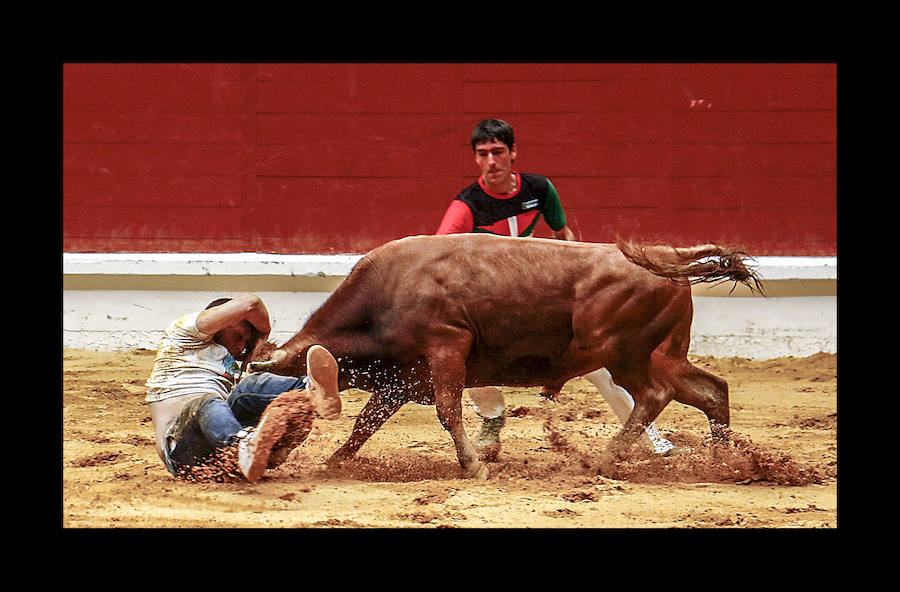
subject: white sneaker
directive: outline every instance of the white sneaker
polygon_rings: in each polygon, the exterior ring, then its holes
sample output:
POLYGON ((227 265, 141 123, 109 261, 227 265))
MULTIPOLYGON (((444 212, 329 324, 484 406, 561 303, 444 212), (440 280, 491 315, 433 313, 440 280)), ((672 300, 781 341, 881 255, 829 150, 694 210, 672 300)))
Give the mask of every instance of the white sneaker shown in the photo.
POLYGON ((267 409, 256 426, 238 435, 238 468, 248 481, 255 482, 262 476, 267 468, 269 455, 273 446, 283 435, 287 426, 285 409, 277 408, 271 412, 267 409))
POLYGON ((284 401, 292 401, 291 406, 299 411, 291 417, 281 438, 273 445, 268 458, 268 468, 275 468, 281 465, 293 449, 301 445, 307 438, 311 431, 316 414, 311 407, 310 398, 306 390, 292 390, 280 395, 278 399, 284 401))
POLYGON ((645 429, 647 434, 650 439, 654 453, 663 455, 675 449, 675 445, 660 435, 658 430, 654 423, 650 423, 645 429))
POLYGON ((336 361, 327 349, 319 345, 314 345, 307 351, 307 385, 310 401, 318 414, 326 420, 333 420, 339 418, 342 406, 338 388, 338 366, 336 361))
POLYGON ((306 440, 311 430, 312 422, 302 426, 298 426, 286 431, 285 435, 274 445, 269 454, 267 464, 267 468, 271 469, 276 468, 285 462, 289 454, 306 440))

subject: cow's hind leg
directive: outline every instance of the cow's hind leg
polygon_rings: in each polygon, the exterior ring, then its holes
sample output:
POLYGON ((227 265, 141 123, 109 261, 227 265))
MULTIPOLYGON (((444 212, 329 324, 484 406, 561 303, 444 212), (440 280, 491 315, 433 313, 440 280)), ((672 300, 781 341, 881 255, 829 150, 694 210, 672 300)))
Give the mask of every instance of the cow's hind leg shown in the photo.
POLYGON ((406 401, 403 397, 394 394, 376 391, 372 395, 357 417, 349 439, 326 461, 326 466, 333 467, 355 455, 361 447, 383 424, 401 408, 406 401))
POLYGON ((714 438, 723 439, 727 438, 727 429, 730 423, 729 396, 727 382, 718 377, 693 366, 686 360, 682 360, 671 373, 671 383, 675 389, 675 400, 696 407, 705 413, 709 421, 711 432, 714 438))
POLYGON ((673 398, 674 390, 667 382, 653 380, 642 383, 632 383, 627 389, 632 395, 635 401, 635 405, 630 415, 624 423, 622 429, 613 439, 607 447, 609 454, 616 458, 621 457, 636 440, 645 434, 646 427, 652 423, 669 401, 673 398))
POLYGON ((726 381, 692 365, 687 358, 690 340, 690 315, 685 315, 669 336, 653 355, 655 365, 662 368, 675 391, 675 401, 696 407, 706 414, 714 438, 726 439, 730 419, 728 386, 726 381))
POLYGON ((625 457, 628 450, 645 432, 646 427, 653 422, 676 393, 668 378, 666 371, 657 364, 652 362, 645 365, 632 365, 628 368, 612 371, 615 383, 623 387, 632 395, 635 405, 630 415, 624 423, 622 430, 614 437, 600 456, 599 469, 601 473, 613 472, 615 464, 625 457))

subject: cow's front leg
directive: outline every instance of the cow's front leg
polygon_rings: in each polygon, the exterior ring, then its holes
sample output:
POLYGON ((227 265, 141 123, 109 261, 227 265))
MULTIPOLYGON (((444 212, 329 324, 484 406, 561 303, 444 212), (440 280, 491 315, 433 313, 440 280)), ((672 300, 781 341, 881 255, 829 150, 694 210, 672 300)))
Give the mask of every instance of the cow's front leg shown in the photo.
POLYGON ((462 386, 454 391, 448 390, 436 390, 435 401, 438 418, 443 426, 450 434, 454 442, 459 462, 468 475, 480 479, 486 479, 489 473, 487 465, 478 459, 477 450, 466 434, 462 419, 462 386))
POLYGON ((364 443, 392 416, 401 408, 406 401, 401 397, 387 393, 374 392, 357 417, 351 434, 346 443, 341 446, 326 462, 326 466, 334 467, 355 455, 364 443))
POLYGON ((459 462, 468 475, 480 479, 487 479, 489 472, 486 464, 479 460, 477 450, 466 434, 462 418, 462 396, 465 373, 464 360, 454 356, 446 356, 432 360, 432 376, 436 409, 439 420, 443 426, 450 434, 454 442, 459 462))

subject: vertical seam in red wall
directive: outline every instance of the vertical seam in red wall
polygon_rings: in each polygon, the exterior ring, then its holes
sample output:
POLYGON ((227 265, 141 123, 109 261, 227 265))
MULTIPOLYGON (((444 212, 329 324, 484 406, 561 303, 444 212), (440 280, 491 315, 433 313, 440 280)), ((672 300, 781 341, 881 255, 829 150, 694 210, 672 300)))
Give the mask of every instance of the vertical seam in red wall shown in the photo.
MULTIPOLYGON (((464 100, 464 86, 465 82, 462 64, 453 64, 448 66, 449 85, 448 118, 448 144, 446 153, 449 159, 448 166, 448 187, 454 188, 458 185, 461 189, 464 185, 461 181, 458 153, 462 139, 466 137, 466 118, 464 100)), ((444 206, 448 205, 456 194, 449 194, 444 197, 444 206)), ((433 221, 432 232, 436 231, 440 222, 440 218, 433 221)))
POLYGON ((662 99, 659 108, 661 112, 661 119, 665 126, 665 144, 664 149, 661 185, 664 189, 663 202, 660 207, 661 213, 669 219, 674 219, 672 192, 673 175, 674 125, 673 67, 668 64, 661 64, 661 93, 662 99))
POLYGON ((241 221, 241 240, 244 245, 243 251, 254 252, 258 250, 257 238, 249 236, 250 232, 247 223, 252 213, 253 204, 257 203, 259 187, 257 179, 257 77, 258 69, 256 64, 245 64, 242 69, 242 80, 244 85, 243 108, 242 145, 242 166, 240 171, 241 203, 240 211, 241 221))

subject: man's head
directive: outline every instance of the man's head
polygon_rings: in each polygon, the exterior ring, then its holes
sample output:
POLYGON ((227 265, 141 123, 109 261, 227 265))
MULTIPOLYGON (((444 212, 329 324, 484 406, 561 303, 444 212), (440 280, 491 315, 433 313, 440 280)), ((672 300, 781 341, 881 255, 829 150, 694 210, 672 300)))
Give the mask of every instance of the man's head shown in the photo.
POLYGON ((516 155, 515 141, 512 127, 506 122, 496 119, 488 119, 479 123, 473 131, 471 141, 475 156, 475 161, 481 172, 481 177, 487 189, 495 193, 502 194, 512 192, 514 185, 514 178, 512 174, 512 168, 516 155))
POLYGON ((474 128, 471 138, 471 145, 474 151, 478 144, 489 143, 496 141, 504 143, 510 151, 514 151, 515 141, 513 128, 506 122, 502 120, 492 118, 483 120, 474 128))
POLYGON ((232 300, 230 299, 232 298, 225 297, 214 300, 207 305, 205 309, 208 310, 217 306, 219 306, 228 302, 232 300))
MULTIPOLYGON (((234 358, 238 360, 242 360, 244 355, 250 352, 245 351, 255 333, 255 329, 251 323, 245 320, 243 320, 235 324, 220 330, 213 337, 213 341, 225 347, 234 358)), ((232 298, 220 298, 213 301, 207 305, 206 310, 229 302, 232 298)))

